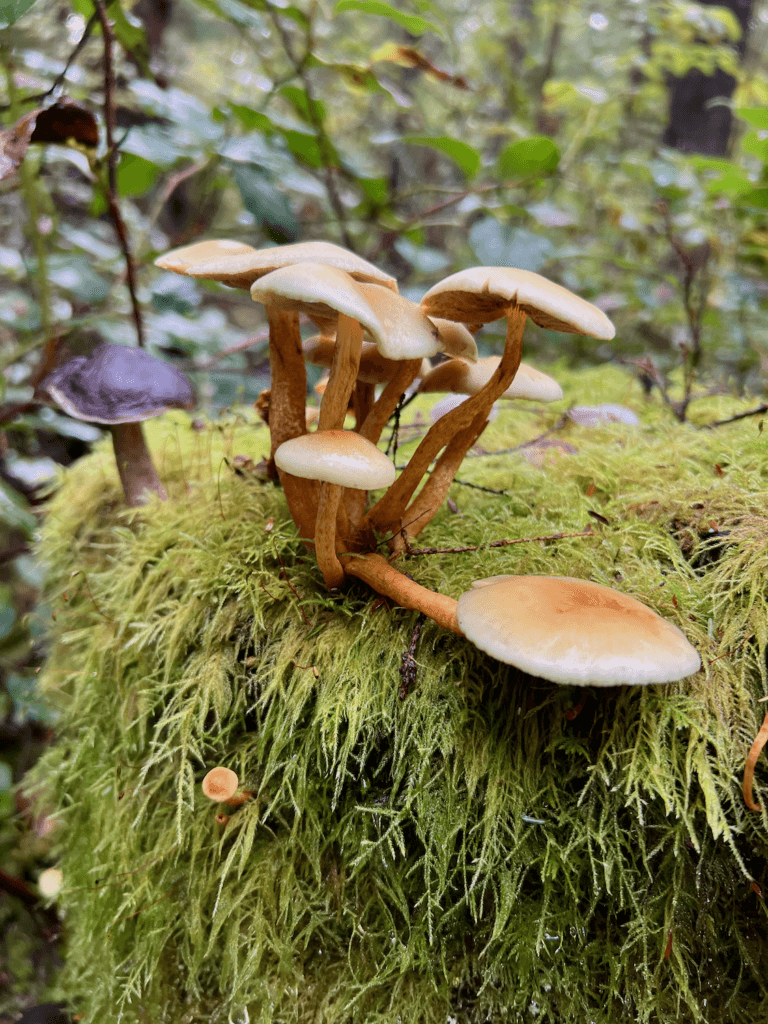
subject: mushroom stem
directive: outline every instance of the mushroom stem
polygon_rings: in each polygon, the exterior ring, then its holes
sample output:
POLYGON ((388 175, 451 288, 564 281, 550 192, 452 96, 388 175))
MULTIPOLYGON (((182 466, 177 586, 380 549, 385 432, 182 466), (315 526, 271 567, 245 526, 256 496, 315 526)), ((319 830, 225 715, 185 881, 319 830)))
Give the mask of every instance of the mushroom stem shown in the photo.
MULTIPOLYGON (((306 398, 306 372, 298 319, 298 314, 281 310, 271 304, 266 309, 269 325, 269 342, 271 379, 269 413, 269 424, 271 443, 271 461, 277 448, 284 442, 307 433, 305 416, 306 398)), ((279 476, 293 518, 301 536, 307 540, 313 537, 318 490, 317 481, 296 478, 278 469, 279 476)))
POLYGON ((389 381, 364 422, 360 431, 361 435, 374 444, 378 443, 383 430, 406 390, 412 384, 419 372, 422 363, 421 359, 403 360, 394 377, 389 381))
POLYGON ((753 791, 753 780, 755 767, 760 754, 768 741, 768 714, 766 714, 760 729, 747 756, 743 780, 743 793, 746 805, 750 810, 761 811, 761 805, 754 800, 753 791))
POLYGON ((367 383, 357 380, 355 386, 352 397, 352 403, 355 415, 355 429, 359 434, 363 424, 369 415, 375 403, 375 384, 367 383))
POLYGON ((321 482, 315 529, 315 552, 318 565, 322 572, 326 586, 330 589, 339 587, 345 578, 344 570, 336 555, 336 520, 343 488, 339 485, 321 482))
POLYGON ((440 418, 430 429, 400 476, 368 514, 366 520, 380 533, 397 528, 409 500, 436 455, 456 434, 470 426, 481 413, 487 418, 494 402, 510 385, 520 364, 522 353, 522 337, 527 316, 524 310, 517 306, 512 306, 508 311, 505 349, 499 366, 487 384, 478 392, 451 412, 440 418))
POLYGON ((420 611, 441 626, 463 636, 456 617, 457 601, 445 595, 436 593, 418 584, 397 570, 383 556, 373 553, 360 556, 343 556, 343 563, 345 574, 357 577, 367 583, 379 593, 391 599, 404 608, 420 611))
POLYGON ((356 382, 362 348, 362 327, 358 321, 340 312, 338 316, 338 326, 334 351, 328 383, 321 402, 318 430, 343 429, 344 421, 352 392, 356 382))
MULTIPOLYGON (((482 411, 466 429, 455 435, 446 447, 420 492, 403 514, 403 530, 409 539, 418 535, 436 515, 445 499, 451 484, 468 451, 482 432, 487 422, 486 414, 482 411)), ((403 545, 402 535, 396 535, 393 539, 393 551, 397 552, 403 545)))
POLYGON ((128 507, 137 507, 146 504, 148 500, 148 492, 153 493, 163 500, 168 500, 168 494, 159 478, 146 443, 141 422, 120 423, 109 426, 111 433, 117 467, 128 507))

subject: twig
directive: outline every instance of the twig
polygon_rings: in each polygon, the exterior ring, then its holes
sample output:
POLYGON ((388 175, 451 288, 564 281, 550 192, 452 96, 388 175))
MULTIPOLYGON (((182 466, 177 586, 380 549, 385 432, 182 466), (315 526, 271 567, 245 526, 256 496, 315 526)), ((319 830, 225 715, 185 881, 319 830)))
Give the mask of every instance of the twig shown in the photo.
POLYGON ((494 489, 479 485, 466 481, 454 478, 453 483, 479 490, 485 493, 504 496, 509 494, 509 491, 505 490, 494 489))
POLYGON ((201 371, 210 369, 219 361, 228 356, 258 345, 261 345, 269 339, 269 329, 263 329, 247 339, 216 353, 212 356, 204 363, 194 366, 194 369, 201 371))
POLYGON ((593 535, 593 530, 589 527, 583 531, 571 533, 561 533, 535 537, 499 540, 482 544, 470 546, 449 548, 414 548, 406 543, 406 555, 410 557, 415 556, 450 553, 449 554, 470 552, 493 548, 500 548, 525 543, 554 540, 576 537, 589 536, 593 535))
POLYGON ((325 128, 306 68, 308 60, 315 48, 312 36, 312 26, 311 15, 307 20, 305 39, 305 54, 300 60, 294 52, 292 41, 280 18, 276 7, 269 3, 267 7, 271 19, 280 38, 287 57, 294 69, 296 76, 301 80, 307 100, 307 116, 314 129, 323 164, 322 175, 329 201, 338 221, 339 228, 344 246, 352 252, 356 251, 355 243, 350 234, 347 225, 346 213, 334 180, 334 148, 325 128))
POLYGON ((559 431, 568 421, 567 413, 563 413, 552 427, 534 438, 513 447, 497 450, 476 452, 472 451, 468 453, 467 458, 475 458, 514 453, 523 449, 534 446, 553 433, 559 431))
POLYGON ((696 429, 709 429, 733 422, 768 411, 768 403, 761 403, 759 406, 751 410, 739 413, 725 419, 710 422, 701 425, 696 429))
POLYGON ((105 0, 93 0, 96 14, 102 29, 104 44, 104 113, 107 153, 107 184, 105 192, 109 210, 126 264, 126 275, 139 348, 144 346, 144 336, 141 311, 137 298, 134 259, 130 248, 126 226, 120 213, 117 198, 117 160, 118 152, 114 140, 116 121, 114 97, 115 85, 115 77, 113 63, 113 46, 114 36, 107 15, 105 0))
POLYGON ((417 676, 417 668, 415 656, 422 628, 426 618, 423 613, 418 616, 417 621, 413 629, 408 649, 401 655, 401 665, 399 671, 402 683, 399 693, 400 700, 404 700, 408 695, 410 687, 416 684, 417 676))

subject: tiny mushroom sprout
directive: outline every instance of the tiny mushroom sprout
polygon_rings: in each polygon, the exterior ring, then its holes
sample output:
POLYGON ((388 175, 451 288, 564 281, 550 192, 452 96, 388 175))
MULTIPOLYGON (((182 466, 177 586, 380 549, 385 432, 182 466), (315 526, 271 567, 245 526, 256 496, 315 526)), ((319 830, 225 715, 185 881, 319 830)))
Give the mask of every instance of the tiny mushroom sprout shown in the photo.
POLYGON ((367 523, 379 533, 393 533, 398 537, 403 528, 413 537, 429 522, 442 503, 462 460, 483 429, 493 404, 511 386, 521 361, 523 330, 528 317, 545 328, 610 340, 616 332, 602 310, 536 273, 507 267, 474 267, 454 274, 432 287, 422 299, 422 308, 429 317, 440 317, 468 324, 483 324, 506 317, 507 325, 505 348, 499 364, 487 383, 471 398, 433 424, 395 484, 367 514, 367 523), (407 505, 431 463, 443 448, 445 449, 429 479, 412 505, 407 505))
POLYGON ((202 782, 202 789, 205 796, 215 803, 224 803, 234 807, 243 805, 253 794, 248 791, 239 790, 239 780, 237 774, 231 769, 221 766, 217 766, 209 771, 205 776, 202 782))
POLYGON ((477 582, 458 599, 457 619, 460 630, 473 644, 499 661, 511 664, 532 675, 558 683, 585 686, 639 685, 674 682, 700 670, 700 657, 681 631, 641 602, 607 586, 569 577, 519 576, 494 576, 477 582))
POLYGON ((149 492, 166 501, 168 495, 158 476, 144 437, 141 422, 173 408, 191 409, 195 402, 195 390, 188 378, 176 368, 152 356, 142 349, 104 343, 94 349, 89 356, 74 356, 51 373, 37 386, 36 398, 54 402, 65 412, 74 418, 107 426, 111 433, 117 466, 127 504, 133 507, 145 504, 149 492))
POLYGON ((388 486, 395 480, 396 470, 390 459, 374 445, 355 432, 337 429, 323 430, 284 442, 278 449, 275 456, 277 465, 286 472, 296 476, 322 481, 315 530, 315 548, 317 561, 328 588, 340 587, 345 575, 336 553, 336 520, 343 488, 370 490, 388 486))

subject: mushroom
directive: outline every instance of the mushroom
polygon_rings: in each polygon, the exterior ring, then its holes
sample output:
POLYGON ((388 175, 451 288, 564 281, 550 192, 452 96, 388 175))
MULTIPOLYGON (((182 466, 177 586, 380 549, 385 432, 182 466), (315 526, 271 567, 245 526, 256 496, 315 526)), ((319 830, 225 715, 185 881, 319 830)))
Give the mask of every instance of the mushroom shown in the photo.
POLYGON ((38 385, 34 397, 54 402, 73 418, 105 425, 111 432, 116 461, 127 504, 134 507, 147 503, 147 492, 155 493, 162 501, 169 496, 158 478, 140 423, 173 408, 191 409, 195 402, 194 387, 182 372, 141 349, 109 344, 103 344, 94 349, 89 356, 75 356, 57 368, 38 385))
MULTIPOLYGON (((466 402, 433 424, 395 484, 369 512, 365 522, 378 532, 399 534, 402 522, 415 519, 407 503, 438 452, 446 448, 438 463, 439 473, 433 472, 419 499, 428 500, 432 515, 440 506, 461 461, 482 430, 494 401, 504 393, 513 381, 521 360, 523 331, 528 315, 539 325, 552 329, 610 340, 615 334, 613 326, 601 310, 560 286, 535 273, 507 267, 475 267, 453 274, 429 290, 421 301, 425 314, 472 324, 490 322, 506 316, 507 324, 505 348, 498 367, 486 385, 466 402)), ((408 529, 412 536, 423 528, 432 516, 422 516, 408 529)))
POLYGON ((569 577, 524 576, 502 575, 474 582, 473 589, 458 597, 457 622, 464 635, 481 650, 532 675, 558 683, 585 686, 640 685, 671 682, 695 673, 701 666, 700 656, 677 627, 639 601, 601 584, 569 577))
MULTIPOLYGON (((458 359, 451 359, 436 366, 421 381, 418 392, 450 392, 455 394, 474 395, 485 386, 499 367, 501 357, 491 356, 476 360, 474 364, 458 359)), ((553 378, 521 361, 512 383, 498 398, 512 400, 520 398, 544 402, 558 401, 563 397, 562 388, 553 378)))
POLYGON ((188 269, 200 263, 217 259, 243 255, 256 251, 253 247, 245 243, 226 239, 214 239, 196 243, 175 249, 155 259, 155 265, 163 269, 182 274, 188 269))
POLYGON ((202 789, 205 796, 215 803, 224 803, 234 807, 240 806, 254 795, 249 791, 239 790, 239 778, 233 770, 222 766, 217 766, 209 771, 205 776, 202 782, 202 789))
MULTIPOLYGON (((195 278, 215 281, 238 288, 249 289, 255 281, 278 269, 315 261, 345 271, 356 280, 375 282, 389 289, 398 290, 394 279, 358 256, 332 243, 321 241, 310 241, 229 255, 222 254, 212 258, 191 260, 190 247, 170 252, 157 260, 157 264, 195 278), (184 266, 174 267, 173 262, 183 262, 184 266)), ((306 432, 305 408, 306 378, 297 313, 265 304, 269 328, 271 391, 270 413, 271 461, 279 444, 306 432)), ((314 519, 316 488, 281 476, 281 481, 293 517, 301 536, 309 539, 314 519)))
POLYGON ((314 534, 317 561, 329 589, 338 587, 344 580, 344 570, 336 554, 336 521, 343 487, 365 491, 388 486, 395 480, 396 468, 389 458, 371 443, 355 432, 336 429, 332 429, 304 435, 283 443, 276 451, 275 458, 277 466, 294 476, 322 481, 314 534))

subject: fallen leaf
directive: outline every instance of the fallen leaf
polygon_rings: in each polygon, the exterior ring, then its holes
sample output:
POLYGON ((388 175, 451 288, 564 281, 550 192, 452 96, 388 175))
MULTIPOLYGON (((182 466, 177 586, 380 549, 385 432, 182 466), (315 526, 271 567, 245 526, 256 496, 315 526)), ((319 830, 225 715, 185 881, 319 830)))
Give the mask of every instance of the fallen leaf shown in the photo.
POLYGON ((274 527, 274 517, 270 516, 266 522, 264 529, 264 533, 268 533, 272 531, 274 527))
POLYGON ((94 116, 89 110, 68 99, 62 99, 52 106, 31 111, 9 128, 0 133, 0 181, 12 176, 21 164, 30 143, 46 143, 65 144, 69 139, 94 149, 98 144, 98 125, 94 116))

